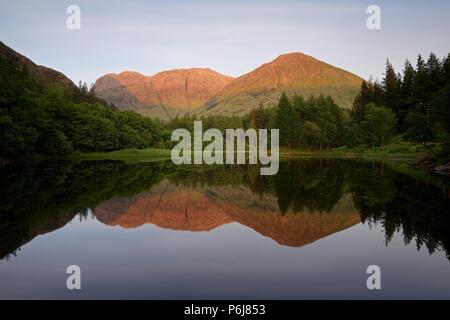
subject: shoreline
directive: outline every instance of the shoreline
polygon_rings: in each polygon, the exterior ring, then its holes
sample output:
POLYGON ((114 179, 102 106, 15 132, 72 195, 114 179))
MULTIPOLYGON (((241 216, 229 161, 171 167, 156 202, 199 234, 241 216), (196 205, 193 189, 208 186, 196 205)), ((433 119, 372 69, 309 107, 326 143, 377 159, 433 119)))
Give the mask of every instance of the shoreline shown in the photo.
MULTIPOLYGON (((392 164, 397 167, 401 166, 409 171, 418 171, 432 175, 436 175, 446 177, 450 177, 450 162, 442 164, 438 160, 431 158, 426 152, 392 152, 377 150, 367 150, 363 151, 348 149, 344 150, 340 149, 333 149, 318 151, 291 149, 293 150, 288 150, 283 148, 279 152, 281 160, 297 158, 298 159, 319 158, 350 159, 371 161, 381 161, 387 164, 392 164)), ((171 149, 147 148, 149 149, 126 149, 107 152, 77 153, 56 157, 49 157, 37 155, 27 159, 33 161, 58 160, 80 161, 91 160, 112 160, 135 161, 162 161, 170 159, 171 149)), ((9 164, 17 161, 16 159, 0 159, 0 165, 9 164)))

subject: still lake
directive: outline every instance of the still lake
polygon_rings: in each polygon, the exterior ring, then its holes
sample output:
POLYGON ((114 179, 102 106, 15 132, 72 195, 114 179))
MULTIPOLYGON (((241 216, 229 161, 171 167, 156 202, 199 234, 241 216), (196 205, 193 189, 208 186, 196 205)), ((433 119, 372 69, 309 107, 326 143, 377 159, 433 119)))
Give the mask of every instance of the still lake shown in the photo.
POLYGON ((184 299, 333 299, 425 298, 450 299, 450 217, 449 180, 431 176, 425 181, 397 172, 381 162, 332 159, 283 160, 276 176, 260 176, 256 166, 175 166, 170 161, 125 163, 121 161, 46 162, 0 166, 0 298, 57 298, 68 299, 91 298, 184 299), (66 267, 77 264, 81 269, 81 290, 67 290, 66 285, 66 267), (377 264, 381 269, 381 290, 368 290, 366 267, 377 264))

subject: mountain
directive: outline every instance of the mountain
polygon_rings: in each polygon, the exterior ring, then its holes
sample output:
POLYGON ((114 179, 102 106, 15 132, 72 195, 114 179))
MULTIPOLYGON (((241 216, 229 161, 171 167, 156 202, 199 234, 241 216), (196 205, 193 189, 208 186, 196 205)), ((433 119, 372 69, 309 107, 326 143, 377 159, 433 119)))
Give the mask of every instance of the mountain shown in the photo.
POLYGON ((345 194, 334 206, 331 211, 326 213, 309 211, 296 212, 289 210, 285 213, 281 213, 275 195, 266 195, 262 198, 245 186, 220 186, 210 187, 206 186, 193 188, 174 184, 165 179, 149 191, 138 194, 132 197, 116 197, 99 204, 93 209, 93 213, 100 222, 112 226, 120 226, 124 228, 134 228, 150 223, 163 228, 185 231, 208 231, 229 223, 236 222, 246 226, 282 245, 296 247, 300 247, 332 234, 346 229, 360 222, 360 216, 355 208, 350 194, 345 194))
POLYGON ((282 92, 286 92, 288 95, 301 94, 306 97, 310 95, 330 95, 339 106, 349 108, 359 90, 363 79, 351 73, 328 64, 305 54, 296 52, 282 55, 273 60, 242 76, 235 79, 205 106, 205 113, 220 114, 246 114, 261 103, 267 106, 272 106, 276 104, 282 92))
POLYGON ((183 114, 205 114, 242 115, 247 113, 262 103, 266 106, 272 106, 276 104, 282 92, 292 95, 297 93, 305 96, 322 94, 329 95, 342 107, 350 107, 358 92, 363 79, 351 73, 333 66, 302 53, 296 52, 282 55, 250 72, 237 78, 228 77, 209 69, 181 69, 161 72, 152 76, 145 76, 139 73, 127 71, 119 74, 108 74, 98 79, 94 87, 97 96, 121 108, 131 109, 148 116, 166 119, 183 114))
POLYGON ((97 96, 113 104, 118 108, 134 110, 142 114, 153 117, 158 117, 164 119, 170 118, 178 114, 184 114, 200 108, 214 96, 218 94, 233 78, 218 73, 208 68, 193 68, 191 69, 179 69, 161 72, 151 76, 145 76, 136 72, 126 71, 119 74, 108 74, 98 79, 95 84, 94 89, 97 96))
POLYGON ((15 64, 18 69, 24 70, 32 77, 39 80, 49 82, 54 85, 58 85, 67 88, 76 90, 76 85, 68 78, 62 73, 47 67, 35 64, 35 63, 26 57, 18 53, 0 41, 0 57, 11 63, 15 64))

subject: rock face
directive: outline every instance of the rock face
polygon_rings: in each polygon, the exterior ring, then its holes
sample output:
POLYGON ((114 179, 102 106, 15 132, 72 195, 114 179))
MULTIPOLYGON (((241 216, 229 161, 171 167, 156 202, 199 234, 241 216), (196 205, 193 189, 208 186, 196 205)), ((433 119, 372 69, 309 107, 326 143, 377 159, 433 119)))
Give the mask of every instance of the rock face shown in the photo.
POLYGON ((97 96, 115 105, 120 108, 135 110, 145 115, 167 119, 179 114, 183 114, 200 108, 214 96, 218 94, 233 78, 218 73, 210 69, 204 68, 194 68, 192 69, 180 69, 161 72, 151 76, 145 76, 139 73, 135 72, 126 71, 119 74, 108 74, 100 78, 96 81, 94 89, 97 96))
POLYGON ((6 60, 14 62, 20 68, 40 80, 45 81, 71 89, 76 90, 76 87, 74 83, 62 73, 47 67, 38 65, 26 57, 18 53, 0 41, 0 57, 6 60))
POLYGON ((144 76, 136 72, 123 72, 119 74, 108 74, 98 79, 95 85, 95 93, 101 98, 121 108, 131 109, 148 116, 166 119, 183 114, 205 114, 242 115, 247 113, 262 103, 267 106, 275 106, 282 92, 289 94, 301 94, 305 96, 322 94, 331 96, 341 107, 349 107, 357 94, 363 79, 351 73, 333 66, 301 53, 288 53, 280 56, 274 60, 261 66, 254 70, 235 79, 218 73, 212 70, 199 68, 164 71, 152 76, 144 76))
POLYGON ((133 228, 149 223, 168 229, 188 231, 208 231, 228 223, 236 222, 251 228, 257 232, 272 239, 282 245, 298 247, 311 243, 319 239, 352 226, 360 222, 360 216, 354 207, 351 195, 347 194, 338 202, 330 212, 324 213, 306 211, 281 213, 275 196, 265 195, 261 198, 246 187, 229 186, 192 188, 175 185, 166 180, 147 191, 130 198, 120 197, 111 199, 96 206, 93 211, 98 220, 108 225, 126 228, 133 228))

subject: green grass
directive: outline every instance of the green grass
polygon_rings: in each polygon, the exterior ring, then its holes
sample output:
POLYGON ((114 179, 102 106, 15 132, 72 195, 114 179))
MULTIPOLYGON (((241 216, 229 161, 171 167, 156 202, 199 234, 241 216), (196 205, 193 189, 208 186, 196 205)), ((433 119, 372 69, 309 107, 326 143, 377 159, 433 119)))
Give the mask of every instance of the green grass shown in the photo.
MULTIPOLYGON (((281 148, 280 153, 281 157, 325 157, 360 158, 372 160, 379 159, 406 160, 414 160, 422 158, 428 154, 423 146, 405 143, 399 144, 390 144, 385 146, 384 151, 379 147, 374 149, 368 148, 349 148, 343 147, 319 151, 315 150, 293 149, 281 148)), ((109 152, 78 153, 67 156, 67 158, 76 159, 139 159, 165 159, 170 158, 171 150, 167 149, 147 148, 149 149, 127 149, 109 152)))
MULTIPOLYGON (((319 151, 320 150, 308 150, 295 148, 291 149, 285 148, 280 148, 280 154, 281 158, 311 158, 315 157, 326 158, 349 158, 371 160, 380 160, 405 164, 406 169, 406 163, 418 160, 430 155, 429 151, 422 145, 404 141, 400 135, 392 139, 390 143, 384 146, 383 152, 380 147, 373 148, 365 146, 354 148, 341 147, 337 148, 319 151)), ((71 155, 65 158, 84 160, 94 160, 98 159, 138 161, 152 161, 170 159, 171 149, 164 149, 150 148, 148 149, 127 149, 109 152, 81 153, 71 155)), ((439 151, 440 145, 433 146, 435 151, 439 151)))
MULTIPOLYGON (((354 148, 342 147, 320 151, 318 150, 311 150, 291 149, 291 150, 284 148, 280 150, 280 155, 283 157, 320 157, 343 158, 357 158, 369 160, 386 160, 404 162, 418 160, 430 155, 429 151, 422 145, 403 141, 400 137, 395 137, 390 143, 384 146, 383 151, 380 147, 370 148, 372 147, 363 146, 354 148)), ((438 151, 440 147, 439 145, 434 145, 433 150, 438 151)))
MULTIPOLYGON (((281 148, 280 153, 280 158, 325 158, 358 159, 380 161, 392 169, 398 172, 420 180, 440 186, 442 182, 440 178, 430 175, 426 170, 414 169, 410 168, 408 163, 421 159, 429 155, 425 147, 401 141, 386 145, 383 151, 378 147, 373 150, 370 148, 349 148, 343 147, 332 149, 319 151, 281 148)), ((166 160, 170 159, 171 149, 164 149, 150 148, 148 149, 127 149, 109 152, 79 153, 64 157, 67 159, 79 161, 88 160, 119 160, 127 162, 150 162, 166 160)), ((435 146, 436 151, 440 146, 435 146)))
POLYGON ((147 149, 127 149, 109 152, 104 152, 84 153, 74 154, 66 157, 70 159, 91 160, 103 159, 106 160, 162 160, 170 158, 171 150, 165 149, 149 148, 147 149))

